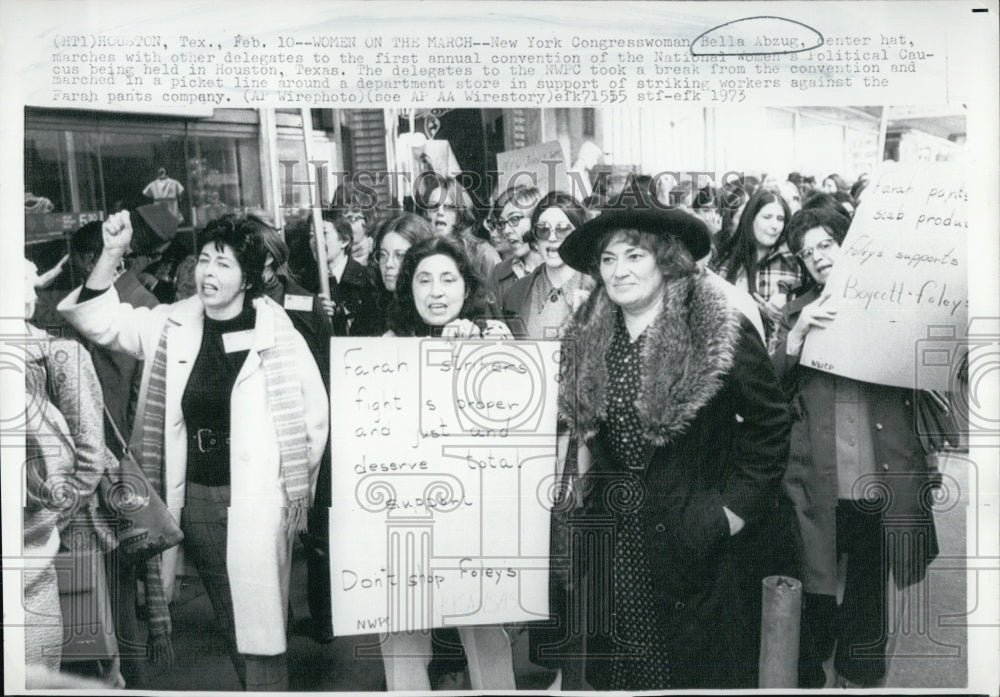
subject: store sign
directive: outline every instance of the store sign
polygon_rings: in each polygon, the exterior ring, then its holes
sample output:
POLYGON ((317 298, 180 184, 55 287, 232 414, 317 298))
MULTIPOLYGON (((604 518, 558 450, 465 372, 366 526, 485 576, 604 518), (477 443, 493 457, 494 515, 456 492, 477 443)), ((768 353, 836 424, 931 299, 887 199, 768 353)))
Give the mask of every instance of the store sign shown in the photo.
POLYGON ((104 219, 104 211, 88 211, 84 212, 64 213, 25 214, 25 243, 32 243, 45 242, 64 238, 67 233, 71 233, 87 223, 104 219))

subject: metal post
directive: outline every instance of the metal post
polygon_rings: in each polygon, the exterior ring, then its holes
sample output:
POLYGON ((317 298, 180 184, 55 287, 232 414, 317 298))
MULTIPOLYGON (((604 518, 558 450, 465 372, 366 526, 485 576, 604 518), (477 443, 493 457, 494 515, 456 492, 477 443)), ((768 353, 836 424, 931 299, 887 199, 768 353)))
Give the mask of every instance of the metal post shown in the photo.
POLYGON ((759 688, 793 689, 797 687, 798 672, 802 586, 798 579, 782 576, 770 576, 762 580, 762 618, 759 666, 759 688))
MULTIPOLYGON (((316 251, 320 289, 320 294, 328 300, 330 299, 329 278, 329 269, 327 263, 327 256, 323 222, 320 207, 316 205, 314 188, 311 184, 308 188, 308 198, 315 236, 316 251)), ((306 171, 308 180, 310 167, 312 163, 311 150, 311 114, 308 108, 300 109, 302 124, 306 171)))

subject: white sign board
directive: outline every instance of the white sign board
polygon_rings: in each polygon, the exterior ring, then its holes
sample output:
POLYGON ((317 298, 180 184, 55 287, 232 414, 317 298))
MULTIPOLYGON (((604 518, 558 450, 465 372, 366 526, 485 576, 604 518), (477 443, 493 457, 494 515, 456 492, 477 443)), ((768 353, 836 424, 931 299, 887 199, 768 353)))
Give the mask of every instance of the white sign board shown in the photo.
POLYGON ((496 154, 499 178, 499 190, 502 191, 513 186, 536 186, 543 194, 552 191, 571 191, 567 173, 567 169, 561 144, 556 140, 496 154))
POLYGON ((871 383, 943 391, 952 390, 961 360, 968 312, 966 236, 968 231, 967 198, 964 171, 960 166, 930 163, 902 166, 888 162, 872 176, 843 245, 843 256, 836 264, 827 283, 828 305, 838 311, 836 319, 825 329, 808 333, 801 360, 803 365, 871 383))
POLYGON ((339 636, 449 626, 540 620, 548 617, 549 512, 555 483, 558 343, 400 338, 344 339, 331 340, 331 417, 333 502, 330 518, 331 572, 334 633, 339 636))

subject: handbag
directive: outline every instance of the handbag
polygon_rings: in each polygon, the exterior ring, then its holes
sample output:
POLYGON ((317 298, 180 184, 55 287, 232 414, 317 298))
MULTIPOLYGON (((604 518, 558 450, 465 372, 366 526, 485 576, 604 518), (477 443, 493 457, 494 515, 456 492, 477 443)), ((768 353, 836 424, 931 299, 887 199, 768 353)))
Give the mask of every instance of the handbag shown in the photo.
POLYGON ((114 526, 119 552, 138 560, 145 560, 179 544, 184 537, 179 525, 135 459, 112 417, 105 406, 105 414, 122 448, 123 454, 116 469, 107 471, 99 484, 98 490, 103 506, 117 518, 114 526))
POLYGON ((54 559, 58 577, 59 595, 63 629, 62 658, 63 663, 97 661, 111 659, 119 653, 108 592, 108 584, 103 553, 90 549, 63 548, 54 559))

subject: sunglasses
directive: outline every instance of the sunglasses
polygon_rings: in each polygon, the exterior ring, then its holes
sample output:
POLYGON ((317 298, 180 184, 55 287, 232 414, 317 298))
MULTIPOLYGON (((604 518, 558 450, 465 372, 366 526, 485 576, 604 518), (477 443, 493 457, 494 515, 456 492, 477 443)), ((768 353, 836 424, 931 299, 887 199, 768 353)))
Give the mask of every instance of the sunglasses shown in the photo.
POLYGON ((533 229, 534 234, 537 240, 546 241, 552 239, 562 240, 569 236, 576 228, 570 224, 559 224, 553 227, 547 223, 537 223, 533 229))

